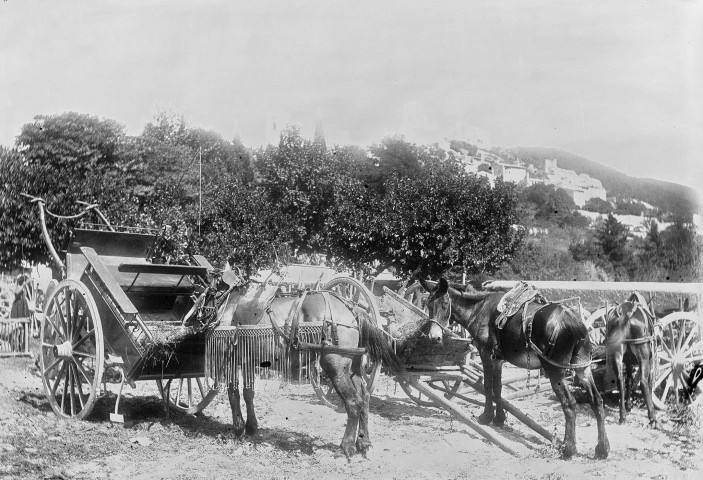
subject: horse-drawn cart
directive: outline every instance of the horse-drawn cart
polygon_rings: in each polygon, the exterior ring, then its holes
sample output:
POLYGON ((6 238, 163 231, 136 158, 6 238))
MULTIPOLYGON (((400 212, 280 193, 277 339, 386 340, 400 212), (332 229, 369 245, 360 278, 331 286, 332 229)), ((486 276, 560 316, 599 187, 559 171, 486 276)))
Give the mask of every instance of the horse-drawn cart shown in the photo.
POLYGON ((95 212, 104 223, 72 229, 66 250, 60 256, 49 237, 45 216, 50 213, 42 199, 29 197, 38 206, 43 236, 54 261, 61 274, 46 301, 41 329, 41 375, 47 398, 54 412, 61 417, 82 419, 89 415, 107 382, 119 382, 120 386, 112 420, 121 421, 118 409, 123 384, 139 380, 154 380, 168 406, 191 413, 204 409, 217 393, 216 385, 208 383, 204 377, 205 328, 215 319, 213 296, 208 294, 210 264, 202 257, 192 257, 192 265, 167 265, 148 263, 147 257, 158 236, 154 231, 111 226, 95 205, 88 205, 76 218, 95 212))
MULTIPOLYGON (((693 390, 689 389, 689 378, 695 366, 703 364, 703 319, 694 312, 675 311, 661 318, 652 317, 654 330, 652 340, 653 346, 653 366, 652 401, 657 409, 666 410, 667 405, 699 401, 702 396, 700 386, 693 390)), ((606 351, 606 327, 605 316, 611 307, 597 308, 585 321, 589 331, 589 335, 594 346, 594 375, 599 382, 602 391, 609 391, 617 389, 617 380, 611 365, 612 360, 606 351)))

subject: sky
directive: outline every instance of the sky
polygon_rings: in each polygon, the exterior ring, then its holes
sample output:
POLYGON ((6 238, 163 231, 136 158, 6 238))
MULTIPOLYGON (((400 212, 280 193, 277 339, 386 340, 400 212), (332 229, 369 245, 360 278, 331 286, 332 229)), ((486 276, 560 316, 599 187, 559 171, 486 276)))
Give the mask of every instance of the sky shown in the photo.
POLYGON ((422 144, 456 137, 495 146, 545 146, 565 149, 632 175, 666 180, 698 188, 703 187, 703 2, 697 0, 539 1, 464 0, 456 1, 266 1, 185 0, 151 1, 1 0, 0 5, 0 144, 11 147, 22 126, 36 115, 75 111, 113 119, 124 125, 128 134, 137 135, 160 110, 182 115, 190 125, 215 130, 230 140, 236 136, 252 148, 267 142, 287 123, 299 124, 304 135, 312 137, 317 121, 323 125, 328 144, 357 144, 365 147, 395 133, 422 144))

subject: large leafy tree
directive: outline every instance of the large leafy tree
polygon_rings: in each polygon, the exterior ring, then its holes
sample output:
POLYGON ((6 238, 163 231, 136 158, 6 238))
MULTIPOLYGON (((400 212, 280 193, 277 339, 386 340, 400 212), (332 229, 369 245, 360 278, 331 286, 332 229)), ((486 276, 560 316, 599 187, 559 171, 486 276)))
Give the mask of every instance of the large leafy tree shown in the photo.
POLYGON ((335 189, 342 188, 339 180, 346 177, 352 166, 345 161, 351 153, 344 150, 329 152, 321 142, 310 141, 301 137, 298 127, 290 127, 283 132, 278 146, 270 146, 258 152, 255 164, 272 207, 277 214, 288 220, 280 227, 285 228, 292 247, 305 251, 325 251, 325 221, 335 201, 335 189))
POLYGON ((516 199, 512 185, 498 181, 493 189, 480 178, 467 174, 457 162, 430 162, 413 177, 394 175, 384 182, 384 193, 373 192, 360 181, 351 181, 345 189, 338 189, 336 206, 328 220, 331 253, 355 266, 378 272, 391 267, 399 274, 407 275, 419 268, 424 274, 439 275, 454 266, 460 266, 473 273, 492 270, 498 267, 516 250, 521 238, 521 232, 513 227, 516 222, 516 199))
MULTIPOLYGON (((131 165, 122 161, 118 153, 124 137, 124 128, 114 121, 71 112, 59 115, 39 115, 32 122, 24 125, 16 141, 16 149, 3 151, 0 172, 1 206, 0 221, 0 262, 5 269, 15 267, 23 260, 47 263, 50 258, 41 237, 35 207, 21 197, 21 192, 45 198, 49 209, 58 214, 71 215, 78 213, 82 208, 75 202, 80 200, 107 205, 112 214, 125 217, 132 210, 129 193, 124 193, 133 170, 131 165)), ((49 217, 48 223, 56 241, 60 246, 66 239, 68 224, 49 217)))

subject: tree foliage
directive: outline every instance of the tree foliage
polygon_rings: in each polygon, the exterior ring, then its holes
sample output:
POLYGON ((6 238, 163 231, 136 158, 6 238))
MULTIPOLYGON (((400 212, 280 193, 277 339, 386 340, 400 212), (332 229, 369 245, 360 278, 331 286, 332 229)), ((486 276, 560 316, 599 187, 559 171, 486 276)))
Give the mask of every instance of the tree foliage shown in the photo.
POLYGON ((515 221, 515 197, 512 186, 499 181, 493 189, 485 182, 474 176, 466 174, 459 164, 449 162, 431 164, 415 177, 395 175, 384 182, 384 194, 370 191, 360 181, 352 182, 344 192, 339 192, 335 209, 328 220, 332 254, 347 260, 356 266, 376 267, 376 273, 386 268, 393 268, 399 274, 406 275, 421 266, 424 273, 436 275, 444 272, 453 266, 461 266, 472 272, 495 269, 513 253, 521 238, 520 233, 512 228, 515 221))

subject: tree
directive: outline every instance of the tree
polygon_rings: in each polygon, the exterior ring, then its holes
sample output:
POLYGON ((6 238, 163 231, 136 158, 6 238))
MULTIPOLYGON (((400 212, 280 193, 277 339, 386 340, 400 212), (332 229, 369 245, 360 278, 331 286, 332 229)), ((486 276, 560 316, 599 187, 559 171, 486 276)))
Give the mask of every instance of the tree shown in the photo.
POLYGON ((516 221, 516 201, 512 185, 498 181, 493 189, 475 176, 466 174, 459 163, 432 163, 413 178, 395 175, 386 180, 383 193, 367 189, 361 181, 353 181, 343 190, 338 190, 335 208, 327 221, 331 253, 358 268, 373 269, 378 273, 387 268, 393 268, 398 275, 407 275, 420 266, 425 274, 436 275, 443 273, 453 266, 460 266, 473 273, 495 269, 511 256, 519 244, 523 235, 513 227, 516 221))
POLYGON ((320 142, 310 141, 303 138, 297 127, 290 127, 283 132, 278 147, 270 146, 257 152, 255 164, 268 196, 271 207, 292 221, 286 223, 291 227, 287 233, 292 247, 308 252, 325 250, 325 236, 325 218, 335 202, 334 188, 343 188, 337 180, 343 175, 348 174, 350 166, 344 164, 345 153, 330 154, 320 142))
POLYGON ((537 183, 524 189, 520 198, 522 202, 533 204, 535 211, 535 219, 548 220, 562 220, 570 216, 575 211, 576 206, 569 194, 564 190, 551 185, 541 183, 537 183))
POLYGON ((615 210, 611 203, 600 198, 595 197, 590 199, 586 202, 584 206, 584 210, 604 214, 612 213, 615 210))
POLYGON ((607 259, 616 270, 625 264, 628 254, 626 247, 629 228, 621 223, 610 213, 603 223, 597 230, 596 237, 598 243, 607 259))
MULTIPOLYGON (((117 217, 129 215, 133 208, 132 199, 126 187, 134 173, 133 166, 122 160, 118 154, 124 135, 124 128, 114 121, 71 112, 58 115, 39 115, 31 122, 23 126, 14 150, 4 150, 0 172, 0 183, 2 207, 0 214, 0 261, 5 268, 17 267, 23 259, 33 263, 48 263, 49 255, 40 234, 38 219, 33 206, 19 195, 26 193, 44 198, 49 209, 58 214, 69 215, 78 213, 81 208, 75 201, 80 200, 107 205, 107 211, 117 217)), ((67 241, 68 224, 49 217, 46 221, 59 247, 67 241)))

